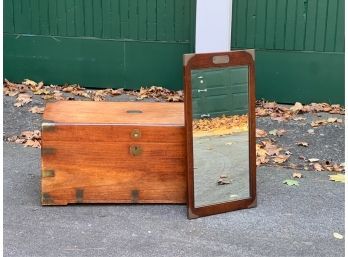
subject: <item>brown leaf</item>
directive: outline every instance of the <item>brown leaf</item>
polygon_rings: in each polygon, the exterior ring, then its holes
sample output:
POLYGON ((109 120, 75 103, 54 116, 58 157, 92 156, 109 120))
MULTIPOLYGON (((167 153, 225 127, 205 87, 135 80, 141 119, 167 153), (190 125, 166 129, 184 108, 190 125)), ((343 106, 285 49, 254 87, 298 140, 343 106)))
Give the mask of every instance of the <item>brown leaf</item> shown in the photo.
POLYGON ((298 142, 296 143, 298 146, 302 146, 307 147, 310 145, 306 142, 298 142))
POLYGON ((302 174, 298 172, 294 172, 292 175, 293 178, 303 178, 303 175, 302 174))
POLYGON ((15 102, 14 106, 19 107, 20 107, 32 101, 32 96, 28 95, 30 94, 20 93, 22 94, 19 94, 16 100, 16 104, 15 102))
POLYGON ((33 87, 37 86, 37 83, 34 81, 27 79, 26 79, 21 83, 28 86, 33 86, 33 87))
POLYGON ((301 103, 297 102, 296 101, 295 105, 290 108, 290 111, 294 112, 292 113, 297 113, 301 111, 302 111, 303 107, 303 105, 301 103))
POLYGON ((41 148, 41 145, 39 141, 37 140, 27 140, 24 145, 24 147, 30 147, 37 148, 41 148))
POLYGON ((274 162, 280 164, 281 164, 287 161, 289 157, 290 156, 283 155, 279 155, 274 158, 273 159, 274 162))
POLYGON ((259 138, 267 136, 267 132, 261 129, 256 129, 256 137, 259 138))
POLYGON ((326 125, 327 123, 327 121, 325 120, 318 120, 311 122, 311 124, 312 127, 317 127, 321 125, 326 125))
POLYGON ((316 171, 323 171, 324 170, 323 166, 319 163, 314 163, 314 165, 313 166, 316 171))
POLYGON ((41 114, 45 113, 44 112, 45 107, 41 107, 35 106, 29 109, 29 111, 33 113, 41 114))

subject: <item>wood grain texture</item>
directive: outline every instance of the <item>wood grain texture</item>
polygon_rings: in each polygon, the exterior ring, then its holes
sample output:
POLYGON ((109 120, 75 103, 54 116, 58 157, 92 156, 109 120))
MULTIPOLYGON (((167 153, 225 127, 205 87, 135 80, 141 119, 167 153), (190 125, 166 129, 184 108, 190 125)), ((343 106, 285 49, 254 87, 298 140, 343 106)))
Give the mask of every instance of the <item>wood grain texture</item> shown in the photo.
POLYGON ((57 102, 47 106, 43 117, 51 121, 43 123, 42 132, 42 205, 65 205, 71 203, 186 203, 185 137, 183 104, 157 103, 108 103, 86 102, 57 102), (142 109, 144 112, 128 116, 124 111, 130 109, 142 109), (138 156, 131 153, 131 146, 136 146, 142 150, 138 156), (141 135, 135 138, 132 136, 135 129, 141 135))
POLYGON ((120 102, 122 103, 104 102, 76 101, 60 101, 55 103, 51 103, 47 105, 42 119, 58 123, 95 124, 116 124, 151 125, 173 125, 182 126, 184 123, 184 117, 183 115, 184 107, 182 103, 155 103, 133 102, 120 102))
POLYGON ((217 53, 186 55, 184 61, 184 81, 185 85, 184 89, 185 97, 185 115, 187 162, 187 175, 188 197, 187 203, 188 209, 188 218, 191 219, 240 209, 255 207, 256 205, 256 130, 255 107, 255 67, 253 54, 249 50, 245 51, 241 50, 242 51, 237 51, 217 53), (249 122, 249 168, 250 190, 250 198, 242 200, 234 201, 202 207, 195 208, 194 197, 194 171, 192 127, 192 96, 191 71, 195 69, 234 67, 247 65, 249 70, 249 122), (229 55, 229 62, 221 64, 214 64, 213 61, 214 56, 225 56, 229 55))

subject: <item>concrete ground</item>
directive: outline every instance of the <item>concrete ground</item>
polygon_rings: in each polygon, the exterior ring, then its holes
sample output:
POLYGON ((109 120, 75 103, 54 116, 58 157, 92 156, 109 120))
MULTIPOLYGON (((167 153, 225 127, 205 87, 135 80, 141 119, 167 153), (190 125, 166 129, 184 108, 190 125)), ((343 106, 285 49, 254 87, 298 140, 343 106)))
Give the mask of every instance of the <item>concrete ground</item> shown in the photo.
MULTIPOLYGON (((290 187, 281 183, 285 179, 291 178, 292 171, 281 167, 258 167, 257 179, 258 204, 256 208, 238 211, 192 220, 187 219, 185 205, 72 205, 64 207, 40 207, 40 150, 4 142, 4 256, 22 257, 99 256, 105 257, 124 256, 237 256, 273 257, 292 256, 344 256, 344 240, 334 239, 333 232, 344 234, 344 184, 329 181, 329 172, 300 171, 305 177, 299 180, 300 186, 290 187)), ((309 158, 331 159, 336 162, 344 162, 344 124, 335 124, 319 127, 313 136, 306 133, 310 126, 308 122, 275 122, 267 118, 261 118, 257 120, 257 127, 266 130, 283 127, 290 131, 281 138, 275 138, 282 147, 292 149, 291 161, 297 162, 297 156, 304 155, 309 158), (294 142, 302 140, 310 140, 309 148, 297 147, 294 142)), ((41 115, 28 113, 28 109, 37 103, 31 103, 21 108, 13 107, 14 98, 4 97, 4 139, 25 130, 39 129, 41 115)), ((122 96, 117 99, 128 100, 127 96, 122 96)))
POLYGON ((199 207, 221 203, 233 200, 245 199, 250 197, 249 176, 249 145, 248 132, 242 132, 229 135, 194 137, 193 140, 194 166, 194 173, 195 207, 199 207), (224 181, 229 182, 229 184, 220 185, 217 183, 221 176, 225 176, 224 181))

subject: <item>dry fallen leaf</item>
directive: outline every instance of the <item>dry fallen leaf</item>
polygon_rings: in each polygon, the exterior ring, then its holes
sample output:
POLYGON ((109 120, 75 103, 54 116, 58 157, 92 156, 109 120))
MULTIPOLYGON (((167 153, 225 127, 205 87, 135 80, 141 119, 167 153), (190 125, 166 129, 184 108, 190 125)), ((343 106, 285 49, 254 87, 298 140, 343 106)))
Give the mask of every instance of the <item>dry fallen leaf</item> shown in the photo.
POLYGON ((302 117, 296 117, 292 119, 295 121, 306 120, 306 118, 302 117))
POLYGON ((314 158, 311 158, 307 160, 312 163, 313 162, 317 162, 321 159, 314 158))
POLYGON ((29 111, 33 113, 41 114, 45 113, 44 112, 45 107, 41 107, 35 106, 29 109, 29 111))
POLYGON ((306 142, 302 142, 304 141, 300 142, 295 143, 299 146, 302 146, 307 147, 310 145, 306 142))
POLYGON ((283 155, 279 155, 274 158, 273 159, 274 163, 282 164, 283 163, 287 161, 289 157, 290 156, 283 155))
POLYGON ((316 172, 317 171, 323 171, 324 170, 323 166, 319 163, 314 163, 313 166, 316 172))
POLYGON ((310 134, 314 134, 314 129, 309 129, 307 132, 310 134))
POLYGON ((345 174, 337 174, 335 175, 329 175, 329 180, 337 182, 340 182, 345 183, 345 174))
POLYGON ((27 79, 26 79, 21 83, 28 86, 33 86, 33 87, 37 86, 37 83, 34 81, 27 79))
POLYGON ((290 108, 290 112, 291 111, 295 113, 300 112, 298 111, 302 111, 303 107, 303 105, 301 103, 297 102, 296 101, 295 105, 290 108))
POLYGON ((256 137, 259 138, 267 136, 267 132, 261 129, 256 129, 256 137))
POLYGON ((22 94, 19 94, 16 100, 16 104, 15 102, 14 106, 19 107, 20 107, 32 101, 32 96, 28 94, 24 93, 20 93, 22 94))
POLYGON ((344 236, 339 233, 335 232, 334 231, 333 235, 335 238, 340 240, 344 238, 344 236))
POLYGON ((294 172, 292 175, 293 178, 303 178, 303 175, 302 174, 298 172, 294 172))

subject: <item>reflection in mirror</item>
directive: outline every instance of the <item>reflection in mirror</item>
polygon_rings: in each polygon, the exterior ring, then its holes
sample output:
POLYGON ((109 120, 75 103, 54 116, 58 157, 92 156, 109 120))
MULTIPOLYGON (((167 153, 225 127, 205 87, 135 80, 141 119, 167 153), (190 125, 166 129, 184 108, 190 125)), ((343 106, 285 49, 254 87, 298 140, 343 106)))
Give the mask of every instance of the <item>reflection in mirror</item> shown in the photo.
POLYGON ((194 207, 196 208, 228 202, 250 198, 249 175, 249 153, 248 98, 248 66, 240 66, 236 67, 232 67, 191 70, 192 100, 193 155, 194 171, 194 207))

